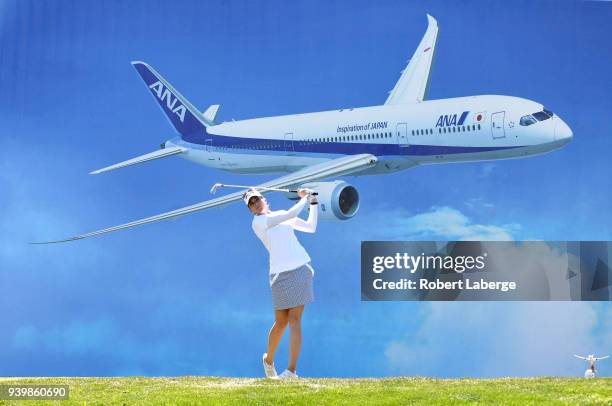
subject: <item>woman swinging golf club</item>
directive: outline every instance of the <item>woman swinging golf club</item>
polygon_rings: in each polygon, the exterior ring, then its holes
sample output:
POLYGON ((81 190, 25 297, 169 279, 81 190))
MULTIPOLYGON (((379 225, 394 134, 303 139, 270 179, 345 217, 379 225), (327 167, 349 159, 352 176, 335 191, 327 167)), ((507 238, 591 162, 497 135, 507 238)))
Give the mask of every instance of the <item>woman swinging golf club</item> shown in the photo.
POLYGON ((267 351, 262 358, 265 374, 269 378, 297 378, 296 366, 301 344, 301 319, 305 304, 314 302, 313 285, 314 271, 310 264, 310 257, 294 235, 294 230, 305 232, 314 233, 317 225, 317 199, 309 189, 298 189, 299 202, 288 210, 271 211, 265 198, 256 189, 249 189, 242 197, 253 215, 252 228, 269 252, 270 258, 270 273, 269 277, 275 314, 275 321, 269 333, 267 351), (290 327, 290 338, 289 361, 287 369, 278 376, 274 367, 274 355, 287 323, 290 327), (304 207, 308 199, 311 203, 307 222, 297 217, 304 207))

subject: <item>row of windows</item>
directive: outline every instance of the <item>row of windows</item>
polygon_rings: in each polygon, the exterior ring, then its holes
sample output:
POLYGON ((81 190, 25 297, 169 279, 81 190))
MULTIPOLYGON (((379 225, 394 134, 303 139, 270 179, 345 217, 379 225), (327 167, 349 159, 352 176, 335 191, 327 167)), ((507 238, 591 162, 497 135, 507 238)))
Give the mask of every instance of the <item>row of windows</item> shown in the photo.
POLYGON ((235 149, 255 149, 259 150, 268 149, 280 149, 283 144, 276 143, 272 144, 257 143, 253 144, 242 144, 223 146, 214 146, 217 148, 222 150, 235 149))
POLYGON ((438 131, 439 133, 443 133, 468 132, 472 131, 481 130, 481 124, 472 124, 474 125, 469 126, 471 125, 456 126, 439 128, 438 131))
MULTIPOLYGON (((318 144, 333 142, 344 142, 379 139, 388 138, 392 137, 392 132, 385 132, 383 133, 365 134, 342 136, 320 138, 309 140, 298 140, 294 141, 295 144, 303 146, 307 145, 318 144)), ((254 144, 243 144, 231 145, 219 148, 226 150, 229 149, 255 149, 259 150, 266 149, 276 149, 280 148, 285 144, 279 143, 256 143, 254 144)), ((445 133, 467 132, 480 130, 482 125, 478 124, 476 125, 469 125, 438 128, 438 134, 445 133)), ((422 135, 433 134, 433 129, 420 129, 418 130, 412 130, 412 135, 422 135)))
POLYGON ((419 130, 412 130, 412 134, 413 136, 418 135, 424 135, 433 134, 433 130, 431 129, 421 129, 419 130))
MULTIPOLYGON (((391 132, 385 132, 383 133, 365 134, 345 136, 328 137, 309 140, 298 140, 294 141, 294 144, 303 146, 306 145, 319 144, 333 142, 346 142, 364 140, 380 139, 393 137, 391 132)), ((285 144, 279 143, 256 143, 252 144, 239 144, 226 146, 219 148, 226 149, 270 149, 275 149, 280 148, 285 144)))
MULTIPOLYGON (((469 125, 446 127, 438 128, 438 134, 446 133, 467 132, 481 130, 481 124, 472 124, 474 125, 469 125)), ((412 130, 412 136, 418 135, 433 135, 433 129, 420 129, 418 130, 412 130)))
MULTIPOLYGON (((364 134, 345 136, 330 137, 318 139, 319 141, 315 140, 315 143, 336 142, 343 142, 352 141, 367 140, 388 138, 392 137, 392 132, 383 132, 385 133, 364 134)), ((306 145, 307 141, 306 143, 300 145, 306 145)), ((299 143, 303 141, 298 141, 299 143)))

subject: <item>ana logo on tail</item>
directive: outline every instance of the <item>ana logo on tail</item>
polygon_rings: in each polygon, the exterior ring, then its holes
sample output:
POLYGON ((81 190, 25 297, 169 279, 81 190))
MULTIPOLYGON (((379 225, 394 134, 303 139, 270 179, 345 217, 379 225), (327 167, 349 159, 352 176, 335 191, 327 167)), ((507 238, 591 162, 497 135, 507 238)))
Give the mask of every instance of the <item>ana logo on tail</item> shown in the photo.
POLYGON ((173 96, 169 89, 164 86, 159 80, 153 84, 148 87, 153 90, 157 96, 161 101, 165 100, 167 108, 179 117, 180 121, 183 122, 185 117, 186 109, 179 101, 178 103, 178 98, 174 97, 173 96))

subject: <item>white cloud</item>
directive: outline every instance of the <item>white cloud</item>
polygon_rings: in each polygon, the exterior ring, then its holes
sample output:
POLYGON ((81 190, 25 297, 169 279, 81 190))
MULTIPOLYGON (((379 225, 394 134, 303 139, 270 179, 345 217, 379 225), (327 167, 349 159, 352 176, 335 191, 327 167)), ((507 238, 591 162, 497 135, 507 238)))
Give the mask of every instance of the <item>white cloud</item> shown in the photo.
POLYGON ((469 208, 472 209, 491 209, 495 207, 495 205, 486 199, 482 197, 473 197, 475 198, 470 198, 463 203, 469 208))
POLYGON ((391 374, 463 376, 509 376, 566 375, 581 376, 586 367, 574 359, 573 354, 603 349, 606 338, 612 335, 612 325, 602 325, 607 322, 605 312, 598 313, 593 304, 582 302, 524 302, 514 303, 434 302, 423 306, 420 327, 414 335, 388 343, 385 352, 391 374), (599 324, 603 334, 593 335, 593 331, 599 324))
POLYGON ((434 206, 429 211, 406 217, 399 214, 395 216, 391 224, 379 223, 379 227, 388 238, 390 233, 392 238, 401 239, 421 239, 468 240, 514 240, 514 235, 521 227, 516 224, 495 225, 475 223, 459 210, 446 206, 438 207, 434 206))
POLYGON ((494 163, 483 163, 481 167, 480 179, 481 178, 485 178, 490 176, 496 167, 497 165, 494 163))

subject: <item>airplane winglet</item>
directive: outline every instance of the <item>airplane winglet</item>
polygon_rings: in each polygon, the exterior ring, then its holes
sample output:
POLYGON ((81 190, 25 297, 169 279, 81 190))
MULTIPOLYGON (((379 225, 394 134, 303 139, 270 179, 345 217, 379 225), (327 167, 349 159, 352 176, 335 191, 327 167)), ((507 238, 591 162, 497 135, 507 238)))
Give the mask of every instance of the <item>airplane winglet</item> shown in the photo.
POLYGON ((427 99, 429 88, 432 68, 435 55, 439 27, 436 19, 427 13, 428 27, 422 39, 394 87, 391 91, 384 104, 387 105, 392 105, 412 103, 417 103, 427 99))
POLYGON ((216 104, 215 105, 211 105, 203 114, 204 119, 213 124, 215 123, 215 119, 217 114, 220 107, 220 105, 216 104))

